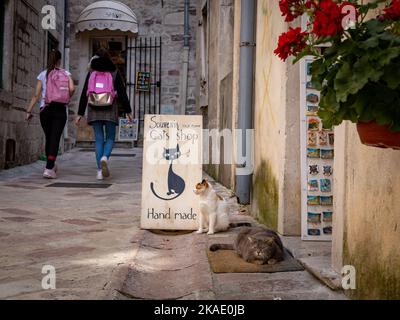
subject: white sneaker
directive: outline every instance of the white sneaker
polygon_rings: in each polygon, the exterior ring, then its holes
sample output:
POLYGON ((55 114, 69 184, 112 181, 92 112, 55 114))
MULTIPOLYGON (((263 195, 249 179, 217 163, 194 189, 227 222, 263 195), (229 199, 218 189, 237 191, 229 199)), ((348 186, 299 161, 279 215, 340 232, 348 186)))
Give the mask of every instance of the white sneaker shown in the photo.
POLYGON ((97 173, 97 180, 104 180, 104 178, 101 170, 100 169, 97 173))
POLYGON ((53 170, 45 169, 43 175, 44 178, 49 179, 56 179, 57 177, 56 172, 53 170))
POLYGON ((103 156, 105 157, 102 157, 101 161, 101 165, 102 169, 101 169, 103 177, 108 178, 110 175, 109 167, 108 165, 108 161, 107 157, 103 156))

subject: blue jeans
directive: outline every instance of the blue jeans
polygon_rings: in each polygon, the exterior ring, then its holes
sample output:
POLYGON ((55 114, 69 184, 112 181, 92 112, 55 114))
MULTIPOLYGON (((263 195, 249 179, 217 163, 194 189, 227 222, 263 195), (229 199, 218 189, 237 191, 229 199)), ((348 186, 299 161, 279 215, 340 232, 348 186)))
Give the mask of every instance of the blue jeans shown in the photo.
POLYGON ((116 123, 109 121, 94 121, 92 124, 94 130, 96 143, 95 141, 96 157, 97 164, 99 171, 101 168, 101 160, 104 155, 108 159, 110 158, 114 145, 115 141, 116 131, 116 123), (104 126, 105 128, 106 138, 104 135, 104 126))

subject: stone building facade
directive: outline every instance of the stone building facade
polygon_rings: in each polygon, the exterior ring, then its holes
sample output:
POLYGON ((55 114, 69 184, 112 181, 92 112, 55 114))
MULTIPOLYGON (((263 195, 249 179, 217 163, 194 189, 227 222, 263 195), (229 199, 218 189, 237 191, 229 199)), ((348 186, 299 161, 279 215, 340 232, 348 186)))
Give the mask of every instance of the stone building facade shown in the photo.
POLYGON ((47 52, 52 48, 57 48, 63 51, 64 43, 64 0, 43 1, 39 0, 32 1, 18 0, 14 1, 6 0, 0 3, 0 18, 1 28, 0 53, 1 59, 0 80, 0 170, 29 163, 37 160, 44 150, 43 142, 43 136, 38 117, 38 108, 35 109, 35 117, 29 125, 25 122, 25 112, 36 84, 36 77, 45 67, 47 63, 47 52), (45 15, 41 13, 43 6, 49 4, 55 6, 57 14, 55 30, 43 30, 41 22, 45 15))
MULTIPOLYGON (((181 86, 183 71, 183 59, 182 55, 184 43, 184 0, 148 0, 144 1, 130 0, 121 0, 120 2, 126 5, 136 14, 138 23, 138 31, 137 39, 161 38, 162 46, 161 79, 161 102, 159 108, 161 113, 167 113, 178 114, 182 113, 180 104, 181 98, 181 86)), ((93 134, 91 128, 84 125, 77 130, 72 122, 73 116, 77 111, 78 101, 87 72, 88 62, 93 54, 93 42, 102 39, 101 41, 121 41, 122 48, 121 53, 122 64, 128 78, 135 79, 134 68, 128 65, 133 61, 134 53, 125 47, 134 45, 134 37, 118 30, 112 31, 104 31, 95 30, 88 32, 76 33, 76 23, 81 12, 94 1, 86 0, 68 0, 68 18, 69 34, 67 47, 69 48, 69 68, 77 85, 77 94, 70 106, 69 136, 78 142, 93 141, 93 134)), ((197 26, 195 1, 190 1, 190 49, 188 75, 188 81, 186 114, 195 114, 196 110, 195 92, 196 80, 196 63, 195 59, 196 31, 197 26)), ((132 90, 130 95, 132 106, 136 90, 132 90)))
MULTIPOLYGON (((63 54, 63 67, 71 72, 77 89, 68 110, 69 121, 62 138, 60 152, 72 148, 80 141, 93 141, 92 129, 88 125, 77 129, 73 122, 77 112, 79 98, 87 72, 88 63, 93 54, 93 41, 119 39, 123 45, 121 52, 123 72, 127 78, 134 79, 134 68, 127 66, 130 60, 128 46, 134 46, 134 37, 128 37, 126 33, 117 31, 94 31, 76 34, 76 23, 81 12, 89 5, 97 1, 56 0, 48 1, 7 0, 0 3, 1 25, 0 51, 1 55, 0 118, 0 170, 36 161, 44 151, 44 139, 39 120, 37 108, 33 121, 28 125, 25 121, 25 110, 32 96, 38 73, 44 69, 47 63, 47 53, 53 48, 58 48, 63 54), (44 30, 41 25, 43 17, 42 8, 46 5, 53 5, 56 10, 56 29, 44 30)), ((189 17, 190 44, 187 83, 187 93, 186 104, 182 107, 183 62, 184 32, 184 0, 148 0, 144 1, 130 0, 122 0, 137 16, 139 33, 136 38, 160 38, 162 43, 160 97, 157 95, 158 112, 177 114, 196 114, 195 88, 196 84, 196 28, 198 22, 196 18, 196 3, 190 0, 189 17)), ((135 96, 135 90, 131 88, 131 98, 135 96)))

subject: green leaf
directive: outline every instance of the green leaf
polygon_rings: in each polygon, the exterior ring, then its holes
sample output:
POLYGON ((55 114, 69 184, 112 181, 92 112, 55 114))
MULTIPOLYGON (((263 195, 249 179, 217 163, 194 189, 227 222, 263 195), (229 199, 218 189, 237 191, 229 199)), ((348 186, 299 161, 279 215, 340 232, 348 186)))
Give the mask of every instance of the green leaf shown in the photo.
POLYGON ((321 94, 320 108, 321 107, 325 110, 327 110, 334 113, 334 112, 338 111, 338 110, 340 106, 336 98, 336 93, 332 88, 328 87, 327 86, 327 90, 323 90, 325 91, 321 94))
POLYGON ((379 65, 384 66, 388 64, 395 58, 399 57, 400 55, 400 47, 393 47, 383 50, 382 52, 378 57, 378 61, 379 65))
POLYGON ((324 59, 320 58, 312 62, 311 69, 311 70, 312 75, 320 75, 325 73, 326 71, 326 67, 324 63, 324 59))
POLYGON ((377 36, 373 36, 364 41, 360 42, 359 46, 360 48, 368 50, 370 48, 374 48, 379 46, 379 37, 377 36))

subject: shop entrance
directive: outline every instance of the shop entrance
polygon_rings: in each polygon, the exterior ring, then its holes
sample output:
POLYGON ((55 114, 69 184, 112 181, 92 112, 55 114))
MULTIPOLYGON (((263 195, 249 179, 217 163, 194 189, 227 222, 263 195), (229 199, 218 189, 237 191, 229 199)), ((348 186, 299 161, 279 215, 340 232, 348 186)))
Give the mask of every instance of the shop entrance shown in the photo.
POLYGON ((97 37, 91 39, 91 56, 94 56, 100 48, 104 48, 108 50, 111 56, 112 61, 117 67, 125 82, 127 78, 126 51, 127 44, 126 46, 127 39, 124 37, 97 37))

